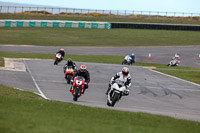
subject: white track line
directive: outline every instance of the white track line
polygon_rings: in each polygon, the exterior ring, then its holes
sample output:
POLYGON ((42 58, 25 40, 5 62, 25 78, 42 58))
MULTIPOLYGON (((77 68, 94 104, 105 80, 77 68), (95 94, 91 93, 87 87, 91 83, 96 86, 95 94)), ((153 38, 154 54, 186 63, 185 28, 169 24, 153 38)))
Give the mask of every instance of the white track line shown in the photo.
POLYGON ((40 89, 37 83, 36 82, 35 78, 33 77, 32 73, 29 68, 25 61, 24 62, 24 63, 27 69, 30 74, 35 85, 40 94, 38 94, 44 98, 44 99, 48 99, 40 89))
POLYGON ((189 81, 178 78, 167 74, 165 74, 161 72, 156 71, 151 69, 148 70, 164 75, 172 78, 173 78, 186 82, 197 86, 200 87, 200 85, 189 81))

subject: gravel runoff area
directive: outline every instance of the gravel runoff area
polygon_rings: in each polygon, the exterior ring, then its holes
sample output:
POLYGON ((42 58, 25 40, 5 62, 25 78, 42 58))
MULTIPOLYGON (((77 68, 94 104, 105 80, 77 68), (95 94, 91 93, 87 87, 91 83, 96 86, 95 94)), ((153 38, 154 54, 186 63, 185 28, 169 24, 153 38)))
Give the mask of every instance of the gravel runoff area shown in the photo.
MULTIPOLYGON (((173 46, 170 46, 166 47, 64 47, 66 54, 70 54, 89 55, 122 55, 124 56, 128 54, 135 53, 137 62, 154 63, 164 64, 168 64, 168 63, 174 55, 176 53, 180 54, 181 61, 180 66, 186 66, 200 68, 200 62, 199 58, 200 50, 200 46, 181 46, 183 47, 178 46, 172 47, 173 46), (151 60, 148 59, 149 54, 151 54, 151 60)), ((36 53, 55 53, 61 48, 59 47, 54 47, 48 46, 50 47, 40 46, 34 46, 14 45, 0 45, 0 51, 15 52, 36 53)))

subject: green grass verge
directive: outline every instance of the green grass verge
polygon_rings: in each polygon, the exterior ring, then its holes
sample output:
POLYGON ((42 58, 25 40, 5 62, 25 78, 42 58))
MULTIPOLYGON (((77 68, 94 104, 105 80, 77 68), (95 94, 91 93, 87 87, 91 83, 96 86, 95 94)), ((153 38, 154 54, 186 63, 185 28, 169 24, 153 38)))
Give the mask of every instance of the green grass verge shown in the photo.
MULTIPOLYGON (((200 84, 200 68, 196 68, 180 66, 176 67, 169 67, 163 64, 147 63, 136 62, 136 63, 132 64, 136 66, 141 66, 156 67, 155 71, 156 70, 173 76, 179 77, 179 78, 194 82, 198 84, 200 84)), ((71 58, 73 61, 86 62, 104 63, 109 64, 121 64, 124 58, 124 56, 120 56, 114 55, 115 56, 109 55, 66 55, 63 61, 65 61, 69 58, 71 58)), ((55 54, 50 54, 32 53, 24 53, 6 52, 0 52, 0 57, 20 58, 29 58, 48 59, 54 59, 55 54)), ((1 62, 0 61, 0 65, 3 66, 1 62)))
POLYGON ((15 28, 1 27, 0 34, 0 44, 8 44, 31 45, 54 46, 101 46, 106 47, 111 46, 115 47, 116 46, 120 47, 131 46, 177 46, 200 45, 200 32, 192 31, 184 31, 152 30, 130 29, 112 29, 108 30, 104 29, 90 29, 68 28, 27 28, 21 27, 15 28))
POLYGON ((164 116, 147 114, 148 113, 138 113, 122 111, 118 111, 98 108, 90 107, 83 106, 70 103, 66 103, 55 101, 51 101, 42 99, 38 96, 30 92, 16 90, 6 86, 0 85, 0 132, 3 133, 53 133, 57 132, 62 133, 105 133, 123 133, 121 132, 130 133, 140 133, 138 132, 145 133, 199 133, 200 129, 200 123, 191 121, 177 119, 164 116))
POLYGON ((155 70, 166 74, 175 76, 176 77, 190 81, 195 83, 200 84, 200 70, 198 71, 181 70, 158 70, 160 69, 156 70, 158 69, 155 70))

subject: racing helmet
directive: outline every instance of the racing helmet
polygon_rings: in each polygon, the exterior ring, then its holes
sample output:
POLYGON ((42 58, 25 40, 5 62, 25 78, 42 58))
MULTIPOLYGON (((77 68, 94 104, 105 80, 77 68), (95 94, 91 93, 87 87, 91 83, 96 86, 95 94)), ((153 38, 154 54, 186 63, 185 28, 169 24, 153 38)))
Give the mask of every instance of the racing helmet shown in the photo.
POLYGON ((179 57, 179 56, 176 52, 175 57, 179 57))
POLYGON ((72 65, 72 59, 70 57, 67 61, 68 65, 72 65))
POLYGON ((133 53, 130 55, 135 56, 135 54, 133 53))
POLYGON ((85 72, 86 70, 86 65, 82 65, 81 64, 80 69, 81 72, 85 72))
POLYGON ((60 51, 64 51, 64 48, 61 48, 60 51))
POLYGON ((124 75, 126 77, 129 73, 129 69, 127 67, 123 67, 122 70, 123 77, 124 75))

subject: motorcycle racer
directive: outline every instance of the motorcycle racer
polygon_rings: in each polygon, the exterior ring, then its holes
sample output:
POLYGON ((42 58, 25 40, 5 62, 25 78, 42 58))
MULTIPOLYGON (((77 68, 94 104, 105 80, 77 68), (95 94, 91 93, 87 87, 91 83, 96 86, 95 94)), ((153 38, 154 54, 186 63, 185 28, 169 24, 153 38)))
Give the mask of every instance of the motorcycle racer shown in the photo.
POLYGON ((129 69, 127 67, 123 67, 121 72, 119 72, 113 77, 111 79, 108 89, 106 93, 107 96, 109 91, 110 91, 112 84, 114 84, 116 79, 119 79, 125 82, 126 90, 124 91, 124 95, 129 95, 129 88, 131 85, 131 77, 129 73, 129 69))
MULTIPOLYGON (((75 74, 74 74, 72 78, 71 83, 73 83, 73 79, 77 76, 81 76, 85 78, 84 89, 83 94, 86 88, 87 89, 88 88, 88 84, 90 81, 90 75, 88 71, 87 69, 86 71, 86 65, 81 65, 79 70, 77 70, 75 74)), ((72 88, 72 86, 70 89, 70 93, 72 88)))
POLYGON ((61 61, 62 61, 65 55, 64 49, 62 48, 55 54, 60 53, 62 56, 61 61))
MULTIPOLYGON (((134 53, 133 53, 129 55, 126 55, 124 59, 125 60, 128 62, 130 62, 130 64, 135 63, 135 60, 136 58, 134 53), (128 61, 129 59, 130 57, 130 61, 128 61)), ((123 61, 122 64, 123 66, 123 61)))
POLYGON ((180 56, 176 53, 174 57, 172 57, 172 59, 168 64, 168 66, 178 66, 180 63, 180 56))
POLYGON ((174 57, 171 59, 176 60, 180 60, 180 56, 176 53, 174 57))
POLYGON ((63 69, 65 74, 65 71, 69 65, 70 66, 74 69, 75 73, 77 70, 76 64, 73 62, 71 58, 70 58, 66 61, 68 62, 64 65, 63 69))
POLYGON ((129 55, 132 59, 132 60, 131 64, 136 62, 135 61, 136 58, 134 53, 133 53, 129 55))

